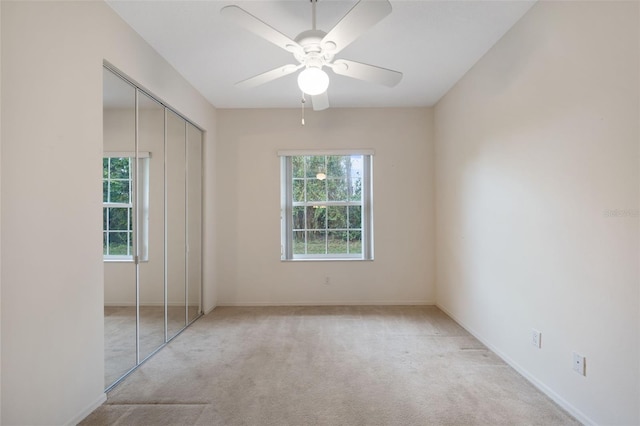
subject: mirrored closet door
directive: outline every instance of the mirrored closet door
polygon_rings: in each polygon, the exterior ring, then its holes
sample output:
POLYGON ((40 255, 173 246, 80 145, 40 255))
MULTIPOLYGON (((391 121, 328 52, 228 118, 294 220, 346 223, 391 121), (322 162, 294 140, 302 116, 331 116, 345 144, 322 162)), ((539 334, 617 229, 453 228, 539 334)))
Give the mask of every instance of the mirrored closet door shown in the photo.
POLYGON ((138 166, 136 184, 136 217, 137 231, 135 236, 138 243, 138 325, 139 361, 144 359, 165 343, 164 316, 164 272, 165 268, 164 235, 165 218, 164 203, 164 184, 165 176, 163 164, 165 160, 164 145, 164 107, 149 96, 138 90, 137 116, 138 130, 138 166))
POLYGON ((136 122, 135 118, 136 89, 108 71, 104 71, 104 79, 103 144, 104 148, 103 163, 103 235, 105 318, 104 326, 105 338, 105 379, 107 384, 112 383, 137 365, 136 272, 136 266, 133 261, 134 248, 133 221, 134 186, 136 138, 136 122))
POLYGON ((186 208, 187 195, 185 190, 186 186, 186 127, 185 122, 179 115, 167 110, 166 119, 166 128, 167 140, 166 151, 167 155, 166 168, 167 177, 166 182, 167 210, 167 257, 172 259, 171 263, 167 264, 167 333, 170 338, 178 333, 186 324, 186 279, 187 272, 186 231, 187 227, 186 208))
POLYGON ((104 72, 104 99, 103 218, 105 369, 105 389, 110 388, 201 315, 202 267, 202 134, 201 130, 106 66, 104 72))

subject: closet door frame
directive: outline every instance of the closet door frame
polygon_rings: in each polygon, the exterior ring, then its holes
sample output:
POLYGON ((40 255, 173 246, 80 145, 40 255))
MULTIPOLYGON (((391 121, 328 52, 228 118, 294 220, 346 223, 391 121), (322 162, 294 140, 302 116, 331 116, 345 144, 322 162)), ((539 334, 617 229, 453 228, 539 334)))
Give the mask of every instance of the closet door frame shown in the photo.
MULTIPOLYGON (((131 195, 133 203, 132 223, 134 236, 132 245, 133 261, 135 265, 135 311, 136 315, 135 332, 135 365, 112 383, 105 383, 105 392, 109 391, 177 336, 202 315, 202 259, 201 257, 198 272, 200 277, 198 313, 193 318, 189 319, 189 186, 189 161, 188 157, 189 147, 189 126, 193 126, 200 134, 200 152, 202 152, 202 140, 203 130, 169 105, 151 93, 105 60, 102 67, 135 88, 135 105, 134 109, 135 121, 135 155, 131 169, 133 178, 131 195), (139 222, 140 196, 138 188, 140 180, 140 171, 139 162, 146 154, 139 158, 139 103, 140 92, 163 107, 163 138, 164 162, 163 166, 164 174, 164 198, 163 202, 164 210, 164 239, 163 243, 164 269, 163 273, 164 277, 163 287, 164 293, 164 341, 155 349, 141 357, 140 348, 140 265, 139 240, 141 236, 139 222), (184 232, 185 243, 184 258, 185 265, 184 282, 184 325, 172 335, 168 335, 168 277, 167 270, 168 266, 167 233, 168 224, 167 205, 167 160, 166 156, 168 140, 167 131, 167 117, 171 112, 184 121, 185 181, 184 190, 185 203, 184 208, 185 221, 184 232)), ((202 163, 200 163, 200 174, 199 179, 200 197, 202 197, 202 182, 203 176, 202 163)), ((201 202, 199 216, 200 222, 199 226, 202 233, 202 204, 201 202)), ((199 253, 202 258, 202 236, 200 236, 200 246, 199 253)))

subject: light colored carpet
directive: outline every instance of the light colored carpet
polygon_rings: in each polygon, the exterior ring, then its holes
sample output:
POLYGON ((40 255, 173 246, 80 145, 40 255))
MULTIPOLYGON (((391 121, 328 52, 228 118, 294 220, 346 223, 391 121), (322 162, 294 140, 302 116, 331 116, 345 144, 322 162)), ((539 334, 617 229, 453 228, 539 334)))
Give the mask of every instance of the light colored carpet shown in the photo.
POLYGON ((83 421, 82 425, 554 425, 580 424, 436 307, 354 307, 272 307, 240 308, 220 307, 200 319, 110 392, 107 402, 83 421))

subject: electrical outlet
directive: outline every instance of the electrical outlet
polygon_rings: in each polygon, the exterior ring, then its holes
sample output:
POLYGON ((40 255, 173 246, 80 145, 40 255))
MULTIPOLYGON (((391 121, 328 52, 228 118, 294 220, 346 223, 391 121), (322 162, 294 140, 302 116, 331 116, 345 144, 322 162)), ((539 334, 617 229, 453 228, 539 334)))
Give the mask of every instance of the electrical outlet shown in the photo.
POLYGON ((580 374, 584 376, 586 376, 586 361, 585 357, 575 352, 573 352, 573 370, 580 374))
POLYGON ((531 344, 537 348, 541 348, 541 332, 535 329, 532 329, 531 338, 531 344))

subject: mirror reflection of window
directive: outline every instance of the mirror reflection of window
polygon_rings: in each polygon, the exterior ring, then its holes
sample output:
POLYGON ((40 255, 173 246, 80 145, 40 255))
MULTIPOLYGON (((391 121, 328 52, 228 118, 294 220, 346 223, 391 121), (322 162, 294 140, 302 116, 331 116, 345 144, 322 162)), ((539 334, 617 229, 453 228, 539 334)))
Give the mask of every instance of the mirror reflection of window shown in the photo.
POLYGON ((131 157, 104 157, 103 162, 103 252, 105 259, 133 259, 133 254, 132 179, 131 157))
POLYGON ((138 242, 139 261, 148 261, 148 221, 149 165, 150 153, 146 152, 138 153, 137 176, 140 181, 137 187, 141 193, 138 196, 138 204, 144 214, 138 214, 138 221, 133 221, 136 171, 134 167, 135 153, 106 153, 103 158, 103 256, 106 261, 113 260, 134 261, 134 241, 135 237, 134 222, 139 227, 138 242))

